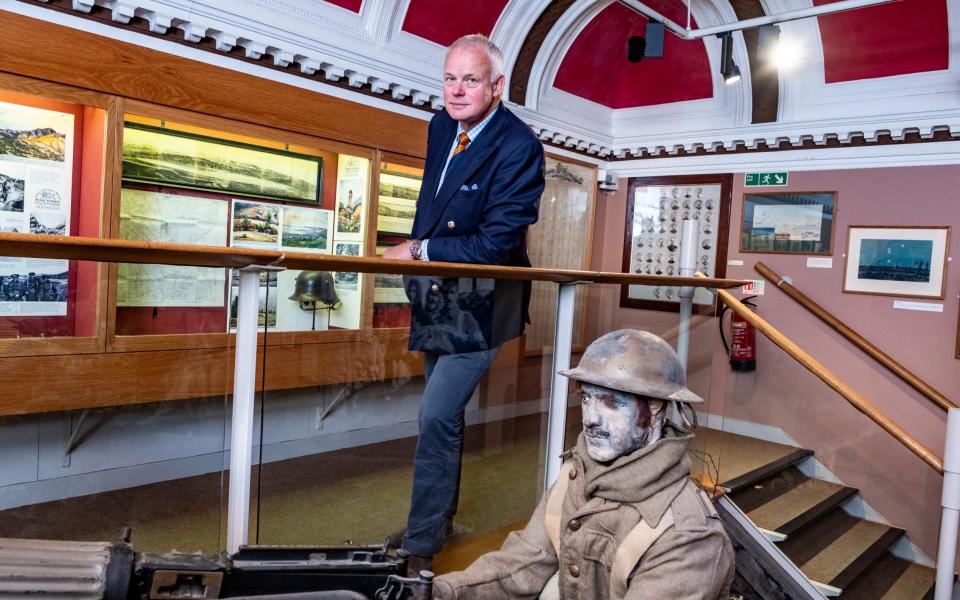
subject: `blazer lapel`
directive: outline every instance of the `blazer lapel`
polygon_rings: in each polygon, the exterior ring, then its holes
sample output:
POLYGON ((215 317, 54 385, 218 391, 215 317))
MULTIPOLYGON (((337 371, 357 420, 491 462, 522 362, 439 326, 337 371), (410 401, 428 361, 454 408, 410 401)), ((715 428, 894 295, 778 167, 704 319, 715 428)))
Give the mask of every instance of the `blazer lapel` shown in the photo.
MULTIPOLYGON (((497 113, 491 121, 484 129, 476 142, 472 142, 458 159, 450 167, 444 178, 443 184, 430 204, 429 218, 425 223, 424 234, 428 234, 432 230, 455 193, 467 179, 477 171, 496 148, 495 140, 499 139, 499 133, 506 119, 505 108, 501 106, 497 108, 497 113)), ((452 135, 448 140, 447 149, 453 142, 452 135)), ((435 183, 431 180, 431 188, 435 190, 435 183)), ((437 170, 443 168, 442 163, 437 170)))

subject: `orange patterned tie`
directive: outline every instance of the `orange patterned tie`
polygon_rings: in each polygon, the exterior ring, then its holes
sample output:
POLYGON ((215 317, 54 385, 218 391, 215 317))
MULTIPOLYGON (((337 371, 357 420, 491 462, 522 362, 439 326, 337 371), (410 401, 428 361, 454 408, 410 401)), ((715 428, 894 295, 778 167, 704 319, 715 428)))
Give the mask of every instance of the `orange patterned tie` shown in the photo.
POLYGON ((464 132, 459 133, 459 140, 458 144, 455 148, 452 156, 454 157, 465 150, 470 142, 470 137, 464 132))

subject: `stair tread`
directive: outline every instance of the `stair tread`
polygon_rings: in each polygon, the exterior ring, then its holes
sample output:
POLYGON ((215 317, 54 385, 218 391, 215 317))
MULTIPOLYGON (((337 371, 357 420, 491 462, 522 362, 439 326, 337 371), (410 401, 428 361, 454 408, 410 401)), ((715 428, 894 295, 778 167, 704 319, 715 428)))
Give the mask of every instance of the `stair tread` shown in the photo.
POLYGON ((747 512, 747 516, 760 527, 776 531, 833 496, 845 490, 844 486, 817 479, 807 479, 790 489, 755 508, 747 512))
POLYGON ((799 565, 800 570, 810 579, 842 588, 848 581, 839 581, 842 574, 844 579, 852 579, 850 569, 856 561, 862 560, 871 550, 876 550, 878 544, 885 544, 879 551, 884 551, 893 540, 890 533, 903 531, 883 524, 864 520, 858 520, 816 555, 799 565), (887 544, 885 538, 891 538, 887 544))
POLYGON ((931 568, 901 559, 887 552, 873 563, 843 591, 842 598, 852 600, 923 600, 934 586, 936 571, 931 568))
POLYGON ((787 462, 781 468, 812 455, 811 451, 795 447, 710 428, 703 428, 698 430, 691 447, 695 466, 693 470, 704 470, 706 475, 729 490, 738 488, 770 475, 772 472, 766 470, 770 464, 787 462), (706 466, 702 466, 705 458, 696 454, 709 455, 706 466), (732 488, 730 482, 735 484, 732 488))

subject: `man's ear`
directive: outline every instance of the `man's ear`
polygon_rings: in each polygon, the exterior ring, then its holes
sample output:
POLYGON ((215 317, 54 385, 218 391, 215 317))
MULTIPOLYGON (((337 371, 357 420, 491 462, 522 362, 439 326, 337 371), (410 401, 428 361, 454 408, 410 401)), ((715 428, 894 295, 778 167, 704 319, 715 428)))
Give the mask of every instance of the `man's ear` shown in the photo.
POLYGON ((498 98, 502 95, 503 89, 505 85, 505 75, 500 75, 494 83, 493 86, 493 96, 498 98))

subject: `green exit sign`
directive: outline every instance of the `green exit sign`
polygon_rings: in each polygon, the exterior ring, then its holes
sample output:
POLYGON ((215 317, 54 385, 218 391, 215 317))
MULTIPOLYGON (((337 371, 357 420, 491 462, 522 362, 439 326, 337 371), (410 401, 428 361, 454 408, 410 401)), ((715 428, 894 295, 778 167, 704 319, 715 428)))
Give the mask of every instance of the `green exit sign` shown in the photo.
POLYGON ((787 186, 788 178, 788 172, 761 172, 757 173, 745 173, 745 187, 762 187, 771 186, 780 187, 787 186))

